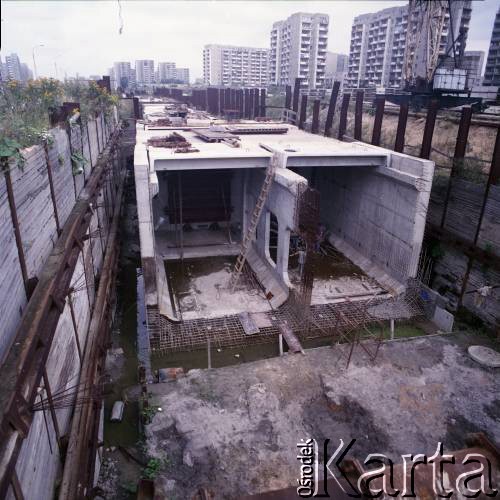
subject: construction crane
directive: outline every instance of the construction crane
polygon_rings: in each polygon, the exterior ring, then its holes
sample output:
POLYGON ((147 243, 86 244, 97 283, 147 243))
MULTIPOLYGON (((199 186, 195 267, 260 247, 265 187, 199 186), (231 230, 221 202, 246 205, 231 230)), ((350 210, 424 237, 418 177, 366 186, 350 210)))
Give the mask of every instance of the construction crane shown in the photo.
MULTIPOLYGON (((482 99, 467 96, 467 71, 461 67, 467 34, 467 18, 470 14, 471 7, 470 0, 409 0, 406 35, 405 53, 402 71, 404 90, 411 95, 410 101, 416 109, 427 106, 430 99, 438 99, 441 107, 453 107, 468 103, 480 109, 482 99)), ((399 105, 402 97, 396 96, 388 99, 399 105)))
POLYGON ((413 89, 428 87, 432 80, 437 67, 442 43, 442 35, 447 12, 451 11, 448 0, 437 0, 429 2, 424 0, 409 0, 408 13, 408 20, 406 38, 406 51, 403 72, 406 88, 413 89))

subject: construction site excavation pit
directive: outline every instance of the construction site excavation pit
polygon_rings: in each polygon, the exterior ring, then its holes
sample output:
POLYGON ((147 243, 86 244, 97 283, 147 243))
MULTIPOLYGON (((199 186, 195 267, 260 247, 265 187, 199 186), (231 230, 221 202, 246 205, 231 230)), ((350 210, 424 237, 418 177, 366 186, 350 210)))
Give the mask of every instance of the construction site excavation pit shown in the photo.
MULTIPOLYGON (((159 355, 206 350, 210 343, 214 350, 243 350, 268 343, 274 354, 280 332, 285 327, 296 350, 313 339, 331 339, 346 334, 353 335, 374 322, 380 330, 393 321, 424 314, 422 307, 412 307, 420 292, 415 283, 434 163, 358 142, 347 143, 307 133, 286 123, 233 122, 198 116, 188 108, 183 126, 162 129, 147 123, 138 127, 134 160, 141 254, 148 325, 152 354, 159 355)), ((154 111, 145 104, 145 116, 154 111)))

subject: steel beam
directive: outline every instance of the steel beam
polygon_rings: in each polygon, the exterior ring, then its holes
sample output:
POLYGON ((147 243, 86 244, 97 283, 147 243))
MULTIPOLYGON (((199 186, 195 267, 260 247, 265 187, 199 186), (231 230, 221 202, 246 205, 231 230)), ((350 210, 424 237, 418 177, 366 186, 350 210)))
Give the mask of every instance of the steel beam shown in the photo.
POLYGON ((266 89, 264 88, 263 87, 260 91, 260 114, 259 112, 260 117, 265 117, 266 115, 266 89))
POLYGON ((320 105, 321 101, 319 99, 315 99, 313 105, 313 113, 312 118, 311 133, 316 134, 318 133, 319 129, 319 123, 320 105))
POLYGON ((356 94, 355 113, 354 137, 355 141, 356 140, 362 141, 362 118, 363 110, 364 90, 357 90, 356 94))
POLYGON ((384 112, 385 104, 385 98, 382 96, 377 96, 375 99, 375 114, 373 130, 372 135, 372 139, 371 144, 378 146, 380 145, 381 132, 384 112))
POLYGON ((285 106, 284 104, 285 109, 291 109, 292 101, 292 90, 290 85, 286 85, 285 90, 285 106))
POLYGON ((298 124, 298 128, 300 129, 304 129, 306 120, 307 106, 308 97, 307 94, 303 94, 301 98, 300 115, 298 124))
POLYGON ((420 158, 429 159, 431 151, 433 134, 434 130, 437 113, 439 106, 439 101, 433 98, 430 102, 427 114, 423 136, 420 154, 420 158))
POLYGON ((343 140, 346 131, 347 121, 347 115, 349 106, 350 94, 345 92, 343 95, 341 106, 339 126, 338 135, 338 140, 343 140))
POLYGON ((407 122, 409 107, 409 103, 410 102, 406 101, 401 103, 399 112, 398 123, 395 142, 394 151, 399 152, 404 152, 404 147, 405 135, 407 122))
POLYGON ((340 82, 336 81, 335 80, 332 90, 330 98, 328 110, 325 124, 325 128, 324 135, 330 137, 331 133, 333 122, 334 115, 337 101, 340 87, 340 82))
POLYGON ((294 85, 293 98, 293 106, 292 108, 295 113, 298 113, 299 107, 300 88, 301 84, 301 79, 296 77, 294 85))
POLYGON ((28 281, 29 279, 21 235, 19 223, 17 215, 17 211, 10 172, 8 165, 4 172, 4 176, 7 190, 7 194, 11 217, 14 230, 14 233, 22 277, 26 295, 29 299, 29 292, 28 281))

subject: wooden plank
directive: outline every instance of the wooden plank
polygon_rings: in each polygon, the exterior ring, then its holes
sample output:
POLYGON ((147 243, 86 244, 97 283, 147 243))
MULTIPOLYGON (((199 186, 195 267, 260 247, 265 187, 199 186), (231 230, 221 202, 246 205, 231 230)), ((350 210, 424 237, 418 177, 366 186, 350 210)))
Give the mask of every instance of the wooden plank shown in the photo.
POLYGON ((251 335, 259 333, 259 329, 248 312, 243 312, 238 314, 238 317, 241 324, 246 335, 251 335))
POLYGON ((293 332, 289 326, 284 324, 285 323, 281 323, 277 326, 279 331, 283 336, 291 352, 295 354, 300 353, 304 354, 304 352, 300 343, 300 342, 293 332))

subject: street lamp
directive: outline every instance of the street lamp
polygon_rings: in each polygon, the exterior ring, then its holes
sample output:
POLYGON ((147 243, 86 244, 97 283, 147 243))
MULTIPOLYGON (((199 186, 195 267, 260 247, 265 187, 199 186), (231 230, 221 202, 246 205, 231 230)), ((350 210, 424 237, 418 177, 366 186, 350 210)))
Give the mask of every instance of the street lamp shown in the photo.
POLYGON ((39 45, 35 45, 32 50, 32 54, 34 67, 34 76, 36 80, 37 78, 37 69, 35 55, 35 49, 39 47, 44 47, 44 44, 37 44, 39 45))

